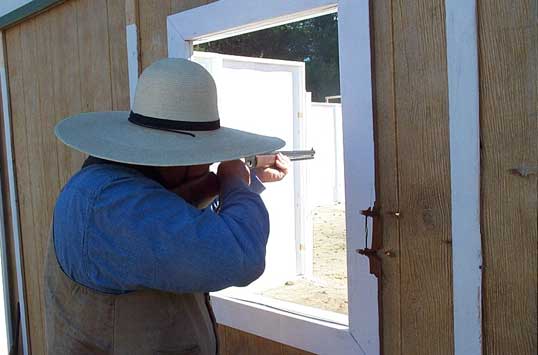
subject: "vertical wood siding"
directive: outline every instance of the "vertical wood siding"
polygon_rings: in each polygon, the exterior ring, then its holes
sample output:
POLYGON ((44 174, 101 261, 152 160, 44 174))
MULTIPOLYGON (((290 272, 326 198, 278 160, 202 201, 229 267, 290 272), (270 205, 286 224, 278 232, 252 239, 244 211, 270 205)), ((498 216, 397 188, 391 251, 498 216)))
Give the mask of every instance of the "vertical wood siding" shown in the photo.
POLYGON ((444 31, 444 5, 442 1, 406 1, 393 2, 395 85, 395 103, 398 149, 399 201, 401 214, 400 229, 400 264, 401 290, 400 294, 402 354, 448 354, 453 353, 451 256, 450 233, 450 201, 446 46, 444 31))
POLYGON ((54 138, 53 127, 63 117, 83 111, 122 109, 128 109, 126 65, 121 65, 125 58, 124 20, 125 16, 123 0, 79 0, 66 3, 28 20, 6 31, 7 61, 11 97, 15 162, 19 200, 22 243, 27 294, 30 341, 33 354, 44 354, 42 279, 43 263, 54 202, 61 187, 80 166, 83 156, 65 147, 54 138))
MULTIPOLYGON (((374 102, 378 196, 382 211, 384 253, 380 253, 383 261, 382 298, 382 346, 385 354, 453 354, 453 344, 449 146, 445 19, 443 0, 372 0, 374 102), (401 211, 400 219, 393 216, 393 211, 401 211)), ((83 111, 119 109, 127 110, 129 105, 125 40, 125 0, 72 0, 8 29, 5 34, 11 103, 13 135, 31 346, 33 354, 44 354, 42 286, 42 264, 53 204, 60 188, 80 166, 83 155, 65 147, 54 138, 52 128, 60 118, 83 111)), ((538 4, 535 0, 479 1, 479 46, 482 164, 482 220, 484 263, 484 354, 533 354, 537 353, 538 315, 537 307, 538 277, 538 180, 536 175, 522 177, 513 175, 509 170, 521 166, 538 167, 538 4)), ((166 15, 208 3, 213 0, 138 0, 141 59, 142 68, 167 55, 166 15)), ((227 327, 219 326, 223 354, 307 354, 302 351, 227 327)), ((3 154, 2 166, 4 199, 8 198, 3 154)), ((10 284, 15 285, 15 273, 12 267, 10 284)), ((18 296, 13 285, 13 298, 18 296)))
POLYGON ((400 268, 401 256, 399 225, 399 219, 393 214, 399 211, 398 150, 395 104, 393 28, 392 0, 378 0, 371 3, 372 21, 373 66, 375 134, 376 164, 376 194, 381 212, 379 221, 382 225, 383 245, 383 253, 378 253, 382 259, 381 306, 382 310, 380 318, 382 333, 389 335, 381 339, 381 349, 384 354, 401 354, 401 310, 400 306, 401 278, 400 268))
POLYGON ((524 177, 513 175, 509 170, 520 167, 538 167, 538 4, 535 0, 495 1, 479 0, 479 50, 480 80, 482 188, 482 221, 484 268, 483 326, 484 344, 484 354, 498 355, 505 354, 538 354, 538 285, 538 203, 537 174, 524 177))
POLYGON ((291 347, 254 335, 242 332, 236 329, 219 325, 219 334, 221 350, 221 355, 304 355, 309 355, 311 353, 291 347))

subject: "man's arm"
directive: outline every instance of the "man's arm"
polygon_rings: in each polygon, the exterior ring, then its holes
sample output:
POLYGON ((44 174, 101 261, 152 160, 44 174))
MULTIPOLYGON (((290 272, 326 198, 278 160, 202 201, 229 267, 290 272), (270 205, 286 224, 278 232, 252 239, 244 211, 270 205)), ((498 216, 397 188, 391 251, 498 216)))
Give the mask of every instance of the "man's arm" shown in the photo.
POLYGON ((260 197, 249 189, 244 180, 232 174, 221 182, 220 200, 222 205, 218 215, 209 209, 201 211, 190 205, 177 195, 146 179, 142 184, 138 178, 128 179, 110 185, 103 189, 97 198, 88 225, 88 231, 84 261, 87 269, 87 281, 91 287, 121 292, 143 288, 150 288, 176 292, 205 292, 218 290, 231 286, 244 286, 258 278, 264 270, 265 248, 269 231, 269 221, 267 212, 260 197))

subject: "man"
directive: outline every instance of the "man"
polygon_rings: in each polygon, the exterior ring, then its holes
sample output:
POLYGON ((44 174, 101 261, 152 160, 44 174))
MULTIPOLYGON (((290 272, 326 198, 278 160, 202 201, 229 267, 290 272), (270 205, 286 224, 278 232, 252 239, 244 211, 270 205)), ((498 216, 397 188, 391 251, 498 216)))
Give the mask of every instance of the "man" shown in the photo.
POLYGON ((55 133, 65 144, 90 155, 83 167, 64 187, 56 203, 45 272, 46 332, 47 350, 52 354, 218 354, 215 326, 207 293, 231 286, 244 286, 259 277, 264 269, 265 248, 269 231, 268 215, 259 194, 261 182, 277 181, 286 176, 289 160, 281 155, 265 157, 274 164, 266 168, 258 168, 252 175, 239 158, 277 150, 285 144, 281 139, 221 127, 217 110, 216 86, 209 73, 198 64, 182 59, 167 59, 156 62, 145 70, 139 79, 132 112, 85 113, 65 119, 56 126, 55 133), (221 162, 216 175, 208 171, 212 162, 221 162))

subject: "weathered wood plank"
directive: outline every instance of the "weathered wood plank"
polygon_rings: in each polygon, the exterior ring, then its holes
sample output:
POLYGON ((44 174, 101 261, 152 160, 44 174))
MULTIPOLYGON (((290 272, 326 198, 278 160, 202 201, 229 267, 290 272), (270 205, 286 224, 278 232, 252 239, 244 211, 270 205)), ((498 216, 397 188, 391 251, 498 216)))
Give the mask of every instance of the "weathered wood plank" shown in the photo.
POLYGON ((382 223, 383 253, 379 253, 382 259, 381 306, 381 328, 382 334, 381 349, 384 354, 401 354, 401 347, 400 294, 401 290, 400 279, 400 239, 398 218, 394 213, 399 211, 398 190, 398 154, 396 134, 396 123, 394 97, 394 59, 392 25, 392 15, 391 0, 379 0, 372 2, 373 59, 374 107, 377 176, 376 177, 376 194, 381 211, 381 217, 378 223, 382 223))
POLYGON ((109 41, 107 8, 106 0, 79 0, 77 3, 77 16, 79 51, 81 87, 82 109, 83 112, 95 111, 107 111, 112 109, 112 92, 109 41))
MULTIPOLYGON (((282 344, 282 355, 313 355, 312 353, 299 349, 282 344)), ((263 350, 262 348, 262 352, 263 354, 263 350)))
POLYGON ((139 2, 139 18, 140 52, 140 58, 142 70, 156 60, 167 57, 167 41, 166 18, 171 12, 170 4, 170 0, 145 0, 139 2))
MULTIPOLYGON (((167 40, 166 17, 171 14, 183 11, 215 1, 215 0, 146 0, 142 1, 138 1, 138 28, 140 39, 140 64, 142 70, 156 60, 167 57, 167 40)), ((128 15, 128 19, 134 16, 128 15)))
POLYGON ((311 353, 263 338, 252 334, 246 333, 230 327, 219 325, 220 347, 221 353, 224 355, 250 355, 254 354, 267 355, 309 355, 311 353))
POLYGON ((532 0, 502 1, 478 1, 480 50, 479 54, 480 90, 482 160, 482 223, 484 270, 483 307, 484 313, 483 337, 484 354, 536 354, 538 350, 538 312, 537 308, 538 278, 538 226, 538 191, 536 174, 525 177, 513 175, 509 169, 525 166, 538 167, 538 3, 532 0))
POLYGON ((224 327, 224 332, 226 341, 225 342, 226 347, 221 350, 224 355, 230 355, 234 354, 239 355, 248 354, 247 344, 248 342, 246 337, 239 331, 233 328, 228 327, 224 327))
MULTIPOLYGON (((65 117, 79 113, 82 109, 81 96, 81 84, 79 64, 79 47, 78 40, 76 2, 70 1, 56 8, 49 14, 52 18, 52 26, 51 30, 53 38, 62 38, 62 41, 54 41, 51 52, 53 65, 53 70, 52 83, 54 90, 55 117, 52 118, 56 123, 65 117)), ((83 158, 83 154, 65 146, 62 142, 56 140, 59 167, 60 185, 63 186, 74 172, 79 169, 83 158)))
POLYGON ((25 276, 27 295, 27 304, 29 323, 30 345, 33 353, 44 353, 43 330, 43 318, 41 298, 41 286, 40 277, 42 250, 39 227, 41 220, 38 210, 44 203, 42 180, 42 172, 38 171, 40 165, 40 145, 42 141, 37 124, 40 116, 38 75, 36 69, 39 65, 36 48, 36 31, 35 18, 20 24, 22 60, 22 85, 24 92, 23 122, 14 123, 14 129, 22 129, 21 135, 25 135, 26 145, 21 146, 15 151, 27 150, 27 165, 17 165, 17 177, 21 176, 24 178, 18 180, 18 191, 24 190, 28 195, 29 204, 21 208, 21 224, 23 251, 25 266, 25 276))
MULTIPOLYGON (((9 70, 11 81, 15 151, 15 157, 21 214, 21 228, 23 243, 26 285, 31 348, 34 354, 44 353, 42 289, 41 278, 45 244, 52 213, 52 208, 60 186, 64 184, 71 174, 80 168, 83 155, 63 146, 53 135, 53 126, 60 118, 86 110, 111 110, 113 105, 124 106, 128 91, 123 82, 121 70, 121 49, 115 48, 114 54, 109 51, 109 41, 121 40, 116 38, 109 39, 108 26, 123 26, 107 16, 106 1, 98 3, 94 1, 69 2, 31 20, 25 22, 8 31, 7 37, 9 70), (111 73, 111 61, 115 67, 115 77, 111 73), (81 85, 80 75, 84 77, 84 86, 81 85), (85 45, 79 47, 79 41, 85 45), (115 85, 113 92, 112 81, 115 85)), ((111 10, 113 16, 125 19, 122 7, 111 10)))
POLYGON ((224 353, 224 349, 227 349, 226 336, 226 327, 222 325, 218 324, 220 325, 217 325, 218 338, 219 344, 219 350, 223 355, 224 353))
MULTIPOLYGON (((36 16, 35 21, 35 27, 31 30, 35 31, 36 41, 36 58, 32 68, 28 68, 27 72, 32 70, 36 72, 38 89, 38 106, 39 112, 38 116, 27 117, 27 126, 28 140, 33 147, 29 148, 33 155, 30 165, 31 184, 34 188, 32 192, 34 199, 34 217, 36 232, 33 237, 38 248, 36 255, 38 268, 31 271, 37 275, 39 286, 39 293, 41 316, 41 324, 32 323, 31 328, 40 327, 42 333, 44 328, 44 317, 43 278, 44 257, 45 257, 54 202, 60 188, 57 153, 56 149, 57 145, 54 133, 54 118, 55 114, 53 84, 51 86, 53 65, 51 51, 54 40, 51 35, 52 20, 50 16, 36 16)), ((39 351, 33 347, 35 353, 45 352, 43 339, 43 349, 39 351)))
POLYGON ((400 220, 401 314, 401 354, 453 354, 453 323, 450 232, 451 228, 450 215, 449 146, 446 51, 444 2, 440 0, 427 0, 414 1, 398 0, 393 2, 395 106, 397 122, 400 220))
POLYGON ((215 1, 217 0, 171 0, 171 14, 172 14, 187 10, 207 4, 215 1))
POLYGON ((275 355, 280 355, 281 351, 280 344, 277 345, 278 350, 273 346, 266 346, 269 344, 261 344, 257 345, 258 339, 255 335, 245 333, 233 328, 225 327, 226 348, 222 349, 224 354, 228 354, 230 355, 235 354, 239 355, 256 354, 262 351, 265 353, 275 355))
MULTIPOLYGON (((56 65, 52 54, 55 40, 52 36, 52 26, 54 25, 52 16, 36 16, 37 55, 41 63, 37 70, 39 93, 39 105, 40 115, 35 122, 37 128, 40 132, 41 139, 40 160, 40 167, 43 179, 42 184, 45 188, 44 198, 46 205, 41 207, 41 211, 44 225, 38 227, 47 229, 51 220, 53 203, 61 187, 59 179, 57 152, 57 140, 54 134, 54 128, 56 115, 55 108, 54 85, 50 85, 53 81, 53 67, 56 65)), ((48 244, 44 239, 43 248, 48 244)))
POLYGON ((0 17, 0 29, 5 29, 18 23, 28 20, 30 17, 35 16, 44 11, 63 2, 64 0, 34 0, 27 3, 19 7, 15 10, 8 13, 0 17))
MULTIPOLYGON (((279 343, 269 340, 265 338, 250 334, 246 334, 241 332, 240 335, 243 336, 243 339, 247 339, 247 348, 249 349, 248 354, 252 354, 277 355, 281 355, 283 350, 283 345, 279 343)), ((233 331, 238 331, 234 329, 233 331)))
POLYGON ((126 36, 125 25, 126 27, 125 10, 125 0, 107 0, 108 25, 110 60, 110 67, 112 90, 112 110, 129 110, 129 105, 128 74, 127 57, 126 36))

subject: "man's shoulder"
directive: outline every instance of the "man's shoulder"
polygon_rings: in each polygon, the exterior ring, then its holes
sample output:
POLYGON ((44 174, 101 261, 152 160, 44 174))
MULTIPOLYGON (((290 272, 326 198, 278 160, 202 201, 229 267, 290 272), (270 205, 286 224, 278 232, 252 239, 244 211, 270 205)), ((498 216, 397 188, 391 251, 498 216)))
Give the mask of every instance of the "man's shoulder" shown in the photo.
POLYGON ((143 174, 135 169, 126 166, 115 164, 93 164, 82 169, 72 176, 68 182, 64 187, 62 193, 71 190, 75 190, 93 195, 98 193, 105 187, 113 183, 121 181, 136 180, 142 183, 147 182, 147 183, 151 182, 143 174))

